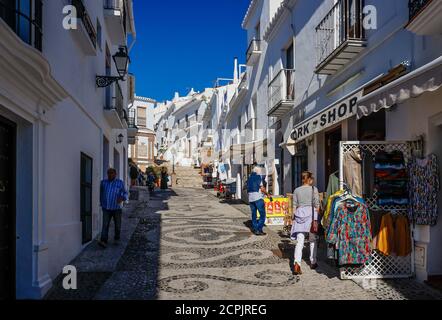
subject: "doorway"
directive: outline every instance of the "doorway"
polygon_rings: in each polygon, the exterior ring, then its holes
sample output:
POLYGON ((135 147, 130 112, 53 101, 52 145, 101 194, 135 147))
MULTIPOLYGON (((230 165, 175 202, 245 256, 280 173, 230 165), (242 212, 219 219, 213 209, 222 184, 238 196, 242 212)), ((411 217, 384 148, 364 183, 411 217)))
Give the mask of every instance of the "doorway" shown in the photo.
POLYGON ((328 185, 330 175, 339 171, 339 153, 340 143, 342 140, 342 134, 341 125, 335 129, 331 131, 325 133, 325 162, 326 171, 325 169, 326 178, 325 176, 326 186, 328 185))
POLYGON ((16 150, 16 125, 8 120, 0 116, 0 300, 11 299, 15 299, 15 242, 16 238, 15 225, 16 216, 15 207, 16 196, 15 192, 16 150))
POLYGON ((302 141, 296 145, 296 154, 292 158, 292 191, 301 186, 302 184, 302 176, 301 178, 302 173, 308 170, 308 148, 306 142, 302 141))
POLYGON ((80 201, 80 210, 82 226, 82 245, 92 241, 92 197, 93 175, 93 159, 83 153, 81 153, 81 164, 80 201))

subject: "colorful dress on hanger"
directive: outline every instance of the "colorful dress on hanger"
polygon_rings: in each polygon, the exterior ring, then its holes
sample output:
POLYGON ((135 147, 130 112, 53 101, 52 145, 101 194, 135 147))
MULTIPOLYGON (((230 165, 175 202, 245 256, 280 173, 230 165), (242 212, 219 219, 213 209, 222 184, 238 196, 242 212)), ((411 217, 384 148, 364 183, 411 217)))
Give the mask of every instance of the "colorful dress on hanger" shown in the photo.
POLYGON ((367 263, 371 258, 371 243, 372 241, 369 211, 366 205, 360 202, 344 200, 338 206, 331 222, 326 239, 329 244, 334 244, 339 253, 339 265, 357 265, 367 263))
POLYGON ((428 225, 432 226, 436 225, 438 216, 437 196, 440 188, 439 175, 439 169, 436 155, 432 154, 424 159, 414 159, 408 164, 409 180, 409 185, 408 185, 410 201, 408 216, 411 221, 419 225, 428 225))

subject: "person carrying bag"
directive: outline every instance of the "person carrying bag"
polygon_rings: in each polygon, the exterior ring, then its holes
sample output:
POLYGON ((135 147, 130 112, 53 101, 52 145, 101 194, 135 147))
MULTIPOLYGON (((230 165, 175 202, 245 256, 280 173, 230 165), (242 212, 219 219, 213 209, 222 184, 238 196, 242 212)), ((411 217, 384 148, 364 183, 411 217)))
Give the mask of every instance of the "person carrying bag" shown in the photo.
POLYGON ((291 233, 291 239, 296 241, 296 245, 294 255, 294 273, 298 275, 302 274, 301 268, 302 254, 306 235, 309 234, 310 250, 310 265, 311 269, 315 269, 318 267, 317 262, 317 235, 319 230, 318 213, 320 204, 319 201, 319 193, 317 188, 313 186, 314 178, 311 172, 306 171, 302 173, 302 177, 303 185, 295 190, 293 194, 293 211, 295 212, 293 222, 291 233))

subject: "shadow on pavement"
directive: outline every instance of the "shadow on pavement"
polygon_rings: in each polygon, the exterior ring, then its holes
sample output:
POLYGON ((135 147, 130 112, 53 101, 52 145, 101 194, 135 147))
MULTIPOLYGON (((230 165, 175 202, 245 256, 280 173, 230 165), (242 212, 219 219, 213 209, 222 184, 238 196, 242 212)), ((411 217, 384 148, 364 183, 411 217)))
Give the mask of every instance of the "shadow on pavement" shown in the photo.
MULTIPOLYGON (((159 263, 161 227, 161 211, 169 209, 166 200, 178 195, 172 190, 156 190, 150 198, 146 189, 139 187, 132 197, 138 200, 132 200, 123 212, 121 241, 118 245, 110 241, 106 250, 99 247, 95 239, 69 264, 77 268, 77 290, 64 290, 63 285, 63 279, 66 275, 60 274, 53 282, 53 286, 46 296, 46 300, 143 300, 156 299, 159 263)), ((110 239, 113 239, 113 222, 110 228, 110 239)))

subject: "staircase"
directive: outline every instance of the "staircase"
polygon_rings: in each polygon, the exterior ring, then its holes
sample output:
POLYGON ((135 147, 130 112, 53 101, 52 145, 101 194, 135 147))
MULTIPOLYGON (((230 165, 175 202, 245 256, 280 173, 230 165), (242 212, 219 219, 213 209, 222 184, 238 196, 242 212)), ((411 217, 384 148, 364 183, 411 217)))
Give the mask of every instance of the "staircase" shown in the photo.
MULTIPOLYGON (((192 167, 181 167, 175 166, 175 175, 173 183, 173 187, 184 188, 201 188, 202 190, 202 186, 203 180, 200 174, 200 169, 195 169, 192 167)), ((170 172, 172 172, 172 168, 169 168, 170 172)))

